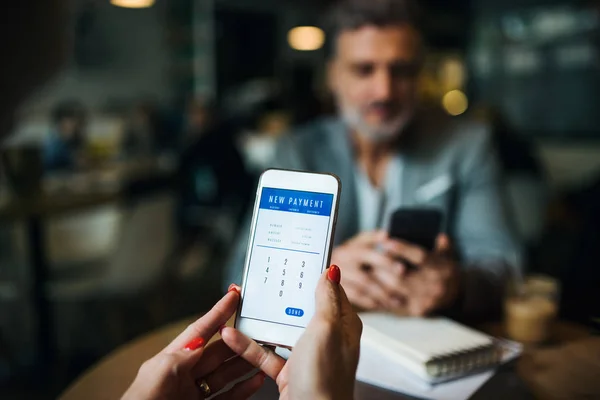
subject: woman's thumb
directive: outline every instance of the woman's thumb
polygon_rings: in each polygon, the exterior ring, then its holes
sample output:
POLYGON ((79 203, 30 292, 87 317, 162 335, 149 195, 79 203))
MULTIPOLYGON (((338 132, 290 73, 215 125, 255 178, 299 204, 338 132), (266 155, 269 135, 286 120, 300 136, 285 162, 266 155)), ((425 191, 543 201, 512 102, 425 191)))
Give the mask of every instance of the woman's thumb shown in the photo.
POLYGON ((335 265, 332 265, 325 271, 318 284, 316 292, 316 313, 330 320, 335 320, 341 317, 341 293, 342 293, 340 284, 341 278, 341 271, 339 267, 335 265))

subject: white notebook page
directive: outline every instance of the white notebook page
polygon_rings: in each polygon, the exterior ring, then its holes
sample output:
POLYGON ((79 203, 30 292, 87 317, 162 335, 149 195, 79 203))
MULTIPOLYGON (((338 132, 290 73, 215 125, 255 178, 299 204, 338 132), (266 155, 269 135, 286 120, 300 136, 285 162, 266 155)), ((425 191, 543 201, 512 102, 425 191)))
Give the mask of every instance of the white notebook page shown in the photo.
POLYGON ((418 318, 398 317, 393 315, 381 313, 364 313, 359 316, 367 328, 364 334, 368 335, 371 330, 377 331, 377 341, 388 340, 395 343, 389 347, 403 349, 407 355, 425 362, 435 357, 491 345, 494 341, 488 336, 459 324, 451 320, 443 318, 418 318))

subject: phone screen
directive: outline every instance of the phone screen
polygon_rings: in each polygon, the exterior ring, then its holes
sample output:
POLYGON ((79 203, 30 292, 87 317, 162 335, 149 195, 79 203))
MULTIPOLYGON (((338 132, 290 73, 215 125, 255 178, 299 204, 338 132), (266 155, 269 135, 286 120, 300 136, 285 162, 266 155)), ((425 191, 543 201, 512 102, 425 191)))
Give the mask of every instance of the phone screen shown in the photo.
POLYGON ((314 292, 326 261, 326 252, 329 234, 333 221, 333 194, 308 192, 263 187, 261 195, 244 287, 244 297, 240 317, 304 328, 314 314, 314 292))

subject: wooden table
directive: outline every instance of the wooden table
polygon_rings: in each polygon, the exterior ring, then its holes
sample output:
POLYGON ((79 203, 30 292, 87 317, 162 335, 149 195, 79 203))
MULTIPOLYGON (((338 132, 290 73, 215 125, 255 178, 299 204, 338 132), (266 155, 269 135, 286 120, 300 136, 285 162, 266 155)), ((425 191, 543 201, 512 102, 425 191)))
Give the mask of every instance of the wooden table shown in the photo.
MULTIPOLYGON (((106 400, 119 398, 133 380, 141 364, 162 349, 190 323, 192 319, 170 325, 142 337, 121 347, 110 354, 86 372, 69 387, 59 399, 66 400, 76 400, 84 398, 88 400, 106 400)), ((475 394, 474 399, 528 399, 533 397, 524 382, 535 379, 535 371, 519 371, 526 376, 518 375, 513 365, 502 369, 475 394)), ((355 399, 370 399, 393 400, 411 398, 400 394, 375 387, 361 382, 357 382, 355 392, 355 399)), ((558 323, 555 338, 565 343, 590 336, 586 329, 569 323, 558 323)), ((278 393, 275 385, 270 379, 255 397, 261 399, 278 399, 278 393)), ((501 324, 492 324, 485 328, 497 332, 501 330, 501 324)))
POLYGON ((116 163, 88 171, 70 173, 57 177, 46 178, 42 190, 38 195, 26 197, 10 196, 0 204, 0 220, 11 221, 22 220, 26 222, 27 241, 30 254, 30 276, 31 282, 29 295, 34 319, 36 344, 41 365, 49 365, 55 355, 54 346, 55 340, 53 335, 55 331, 49 305, 44 290, 48 277, 48 259, 45 246, 44 220, 49 217, 83 210, 117 202, 121 200, 130 182, 145 179, 168 179, 172 174, 174 168, 157 158, 116 163))

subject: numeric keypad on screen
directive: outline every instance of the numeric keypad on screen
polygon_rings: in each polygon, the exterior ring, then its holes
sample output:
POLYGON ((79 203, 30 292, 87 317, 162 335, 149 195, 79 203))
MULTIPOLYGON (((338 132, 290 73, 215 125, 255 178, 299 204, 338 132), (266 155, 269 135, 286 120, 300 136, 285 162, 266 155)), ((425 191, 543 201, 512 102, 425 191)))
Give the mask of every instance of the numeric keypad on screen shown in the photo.
POLYGON ((264 271, 265 271, 263 281, 264 289, 268 291, 272 290, 272 283, 275 281, 278 287, 278 297, 283 297, 287 295, 292 294, 294 290, 301 292, 304 286, 305 276, 307 273, 307 263, 305 260, 292 257, 280 256, 275 255, 271 256, 267 256, 264 271))

